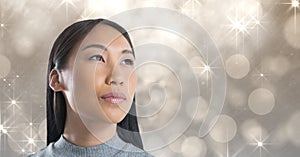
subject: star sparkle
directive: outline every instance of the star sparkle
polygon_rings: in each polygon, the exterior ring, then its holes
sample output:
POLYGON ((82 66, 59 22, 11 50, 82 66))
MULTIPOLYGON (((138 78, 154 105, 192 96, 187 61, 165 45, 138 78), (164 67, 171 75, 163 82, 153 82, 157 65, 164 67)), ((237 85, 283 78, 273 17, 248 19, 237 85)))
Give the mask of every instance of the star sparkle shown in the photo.
POLYGON ((62 7, 64 7, 65 13, 65 17, 67 22, 69 19, 69 12, 70 6, 74 8, 77 8, 76 4, 75 6, 75 1, 78 1, 76 0, 60 0, 62 1, 58 4, 57 5, 55 1, 54 0, 50 6, 52 6, 51 9, 54 5, 55 6, 53 10, 58 10, 62 7))
POLYGON ((67 8, 69 5, 73 5, 71 6, 76 7, 73 1, 74 0, 62 0, 62 2, 58 5, 63 6, 61 5, 66 5, 67 8))
POLYGON ((249 23, 245 16, 239 17, 242 16, 238 14, 236 9, 234 17, 227 16, 228 19, 230 23, 230 24, 226 26, 229 27, 229 32, 227 33, 231 34, 233 32, 235 35, 235 45, 237 50, 239 43, 238 45, 239 40, 242 40, 242 46, 244 51, 244 41, 245 35, 248 35, 249 33, 248 27, 249 23), (243 39, 240 39, 241 38, 243 39))
POLYGON ((3 22, 0 21, 0 25, 1 35, 2 39, 4 36, 4 34, 7 30, 7 24, 3 22))
POLYGON ((299 0, 291 0, 290 2, 286 3, 280 3, 286 5, 290 5, 289 10, 293 10, 294 18, 294 32, 296 32, 297 28, 297 24, 296 26, 297 20, 297 11, 299 8, 300 3, 299 0))
POLYGON ((264 83, 266 83, 266 81, 268 82, 272 75, 270 74, 272 73, 267 72, 269 71, 265 69, 264 66, 260 66, 260 67, 254 69, 252 76, 253 79, 254 77, 255 81, 259 81, 261 87, 263 87, 264 83))
POLYGON ((1 123, 0 126, 0 133, 7 134, 7 130, 6 127, 4 127, 1 123))
POLYGON ((80 15, 80 19, 79 17, 78 21, 89 19, 93 17, 95 13, 95 11, 91 9, 87 8, 85 9, 84 10, 80 15))
MULTIPOLYGON (((5 134, 9 142, 10 147, 15 151, 19 153, 27 155, 27 154, 32 153, 44 147, 45 143, 39 136, 37 129, 39 124, 40 117, 33 115, 32 110, 32 105, 27 105, 26 101, 22 100, 22 96, 26 93, 16 89, 17 85, 21 82, 23 78, 23 74, 16 74, 13 72, 11 72, 11 75, 4 78, 3 77, 0 83, 3 98, 7 100, 5 100, 0 102, 0 108, 1 112, 0 121, 0 135, 5 134), (28 109, 29 113, 28 114, 24 112, 24 104, 28 109)), ((5 136, 0 136, 0 141, 2 140, 1 138, 5 136)))
POLYGON ((196 12, 198 11, 202 4, 197 0, 187 0, 180 9, 181 12, 190 16, 194 18, 197 14, 196 12))
POLYGON ((12 129, 11 133, 7 135, 10 141, 17 147, 13 148, 19 152, 26 153, 32 153, 38 150, 44 142, 40 139, 39 139, 38 135, 34 131, 34 127, 29 125, 26 126, 28 127, 22 127, 22 130, 18 127, 12 129), (16 134, 19 134, 18 137, 15 137, 16 134))
POLYGON ((265 15, 262 14, 261 4, 258 2, 254 3, 250 3, 249 6, 252 10, 253 11, 245 11, 243 10, 247 10, 247 5, 242 3, 244 5, 240 5, 237 3, 235 7, 231 10, 227 16, 226 16, 228 20, 228 24, 224 25, 226 29, 227 27, 226 35, 230 35, 228 36, 234 35, 235 43, 235 48, 237 52, 244 52, 245 48, 245 39, 249 37, 250 38, 256 37, 256 43, 258 48, 260 45, 260 34, 261 30, 265 30, 267 29, 263 25, 266 23, 265 19, 265 15))
POLYGON ((292 0, 291 5, 292 3, 292 7, 296 8, 299 7, 299 1, 297 0, 292 0))
POLYGON ((28 138, 28 143, 30 144, 34 144, 34 139, 32 138, 28 138))
POLYGON ((73 0, 63 0, 60 4, 60 6, 65 5, 66 18, 68 21, 69 15, 69 5, 73 5, 71 6, 76 7, 73 2, 73 0))
POLYGON ((255 147, 253 151, 254 152, 258 150, 259 152, 260 157, 262 157, 262 152, 264 151, 268 153, 270 153, 267 148, 266 146, 271 145, 273 144, 271 143, 266 142, 269 136, 268 136, 264 138, 261 136, 260 136, 258 140, 256 137, 253 137, 254 142, 248 144, 250 144, 250 145, 255 147))
POLYGON ((5 34, 8 30, 9 24, 10 26, 9 22, 8 22, 12 15, 12 13, 8 14, 3 11, 4 10, 2 5, 0 3, 0 24, 1 38, 3 38, 5 34))
POLYGON ((254 70, 256 71, 254 75, 252 76, 256 77, 256 80, 264 80, 268 81, 268 78, 266 77, 270 76, 270 74, 262 71, 254 70))
POLYGON ((207 47, 204 47, 201 51, 207 52, 205 53, 205 57, 204 61, 201 62, 202 66, 192 67, 196 69, 201 69, 200 75, 202 76, 205 75, 205 78, 207 82, 211 77, 215 76, 214 75, 214 69, 216 69, 221 68, 214 65, 219 58, 215 58, 212 60, 209 56, 208 52, 207 47))
POLYGON ((245 34, 243 33, 248 33, 247 27, 248 23, 248 22, 245 21, 245 18, 237 19, 239 18, 231 19, 229 16, 230 23, 231 21, 230 27, 231 25, 231 30, 237 32, 235 33, 240 33, 245 34))
MULTIPOLYGON (((234 119, 239 123, 247 118, 264 119, 265 123, 278 125, 267 117, 277 117, 276 113, 272 112, 265 116, 260 116, 252 113, 244 114, 249 112, 249 106, 247 106, 248 95, 252 89, 260 85, 270 87, 276 91, 289 73, 294 75, 292 66, 297 66, 294 62, 298 56, 297 51, 289 48, 284 38, 278 38, 286 33, 291 34, 293 30, 293 17, 287 23, 285 18, 295 15, 299 18, 299 0, 280 0, 288 5, 278 5, 285 8, 273 8, 275 1, 251 0, 240 1, 236 0, 223 3, 214 3, 213 1, 201 0, 167 1, 165 5, 161 5, 162 0, 126 1, 122 2, 98 0, 81 1, 77 0, 66 0, 52 1, 48 3, 40 2, 27 3, 23 6, 14 1, 2 0, 0 7, 0 36, 3 54, 7 56, 12 63, 21 64, 26 63, 26 58, 14 57, 18 54, 9 51, 15 51, 14 47, 20 47, 15 42, 21 34, 24 23, 37 24, 36 18, 22 16, 23 13, 49 7, 43 11, 49 12, 50 22, 45 24, 65 25, 78 18, 80 20, 107 16, 116 14, 118 10, 123 12, 121 8, 132 9, 141 7, 165 7, 169 9, 176 9, 191 18, 207 27, 208 31, 217 42, 222 54, 226 55, 232 53, 243 53, 250 58, 250 72, 243 80, 236 80, 230 79, 227 85, 228 89, 237 88, 234 92, 238 93, 233 100, 239 101, 240 106, 228 106, 224 111, 235 115, 234 119), (291 56, 286 57, 291 65, 288 69, 287 74, 278 75, 270 67, 267 59, 276 55, 280 49, 291 56), (261 4, 259 9, 255 10, 256 2, 261 4), (14 12, 13 18, 9 18, 10 12, 14 12), (239 8, 236 14, 233 13, 235 8, 239 8), (51 15, 61 15, 60 19, 51 15), (281 14, 288 10, 288 15, 281 14), (235 45, 237 52, 232 52, 235 45), (253 83, 248 83, 250 77, 253 83), (287 24, 288 32, 284 29, 287 24), (85 4, 91 1, 96 3, 85 4), (267 65, 265 70, 262 65, 267 65), (16 62, 21 58, 22 62, 16 62)), ((33 73, 25 66, 19 69, 14 69, 20 66, 11 66, 11 72, 7 74, 12 77, 0 78, 1 93, 0 98, 0 132, 1 152, 11 154, 11 150, 15 151, 21 156, 36 151, 40 143, 44 143, 45 123, 41 124, 41 120, 45 120, 44 110, 45 106, 41 90, 33 90, 41 81, 19 86, 17 79, 24 80, 24 84, 37 78, 42 72, 33 73), (13 70, 24 71, 25 75, 12 75, 13 70)), ((214 144, 209 138, 204 138, 207 154, 202 156, 213 156, 216 152, 216 156, 225 157, 252 156, 266 156, 265 150, 280 154, 280 148, 272 147, 270 143, 273 139, 258 138, 249 142, 250 134, 244 141, 238 130, 238 135, 230 142, 214 144)), ((207 85, 218 68, 213 59, 203 52, 207 57, 194 64, 192 68, 200 76, 201 89, 207 85)), ((54 28, 48 31, 47 27, 41 27, 46 33, 40 33, 36 34, 42 38, 48 40, 50 33, 52 40, 58 29, 54 28)), ((39 55, 34 55, 35 59, 45 59, 42 53, 48 46, 36 41, 36 50, 39 55)), ((292 153, 295 148, 289 146, 293 144, 292 138, 283 136, 283 142, 292 153)), ((182 47, 182 52, 187 54, 187 58, 193 58, 194 52, 182 47)), ((180 149, 173 152, 168 150, 162 153, 166 156, 179 155, 180 149)), ((286 102, 285 107, 293 99, 284 99, 280 96, 280 101, 286 102)), ((187 135, 194 133, 195 127, 187 129, 187 135)), ((204 97, 210 94, 208 89, 207 91, 201 91, 204 97)), ((266 125, 266 130, 272 130, 273 125, 266 125)), ((171 99, 176 96, 175 91, 170 94, 171 99)), ((146 129, 151 129, 150 125, 144 125, 146 129)), ((294 92, 290 89, 286 87, 288 92, 294 92)), ((292 35, 285 38, 293 39, 292 35)), ((282 106, 278 105, 278 111, 282 106)), ((191 150, 190 154, 195 153, 191 150)), ((33 39, 35 34, 32 33, 33 39)))
POLYGON ((12 100, 11 103, 12 105, 16 105, 16 100, 12 100))

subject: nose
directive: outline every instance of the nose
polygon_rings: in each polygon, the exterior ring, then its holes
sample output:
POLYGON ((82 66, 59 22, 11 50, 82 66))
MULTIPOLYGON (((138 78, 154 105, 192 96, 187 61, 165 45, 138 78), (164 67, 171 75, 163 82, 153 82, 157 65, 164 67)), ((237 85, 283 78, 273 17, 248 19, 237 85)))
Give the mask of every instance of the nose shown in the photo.
POLYGON ((110 85, 114 84, 117 85, 123 85, 125 83, 122 81, 118 81, 112 80, 107 83, 110 85))
POLYGON ((124 85, 124 81, 119 69, 117 68, 113 68, 115 69, 111 69, 107 76, 106 80, 105 81, 106 84, 111 85, 124 85))

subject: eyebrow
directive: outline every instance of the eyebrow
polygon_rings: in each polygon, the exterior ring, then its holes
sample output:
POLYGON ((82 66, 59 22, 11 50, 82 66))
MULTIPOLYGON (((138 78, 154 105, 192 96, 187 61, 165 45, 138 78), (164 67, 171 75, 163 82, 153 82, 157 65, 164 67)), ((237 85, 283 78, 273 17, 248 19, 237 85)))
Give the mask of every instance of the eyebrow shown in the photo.
MULTIPOLYGON (((107 48, 104 46, 100 44, 90 44, 92 45, 88 45, 82 48, 81 51, 83 51, 89 48, 96 48, 103 49, 101 50, 107 51, 107 48)), ((126 49, 122 51, 122 54, 130 54, 134 55, 133 52, 127 49, 126 49)))

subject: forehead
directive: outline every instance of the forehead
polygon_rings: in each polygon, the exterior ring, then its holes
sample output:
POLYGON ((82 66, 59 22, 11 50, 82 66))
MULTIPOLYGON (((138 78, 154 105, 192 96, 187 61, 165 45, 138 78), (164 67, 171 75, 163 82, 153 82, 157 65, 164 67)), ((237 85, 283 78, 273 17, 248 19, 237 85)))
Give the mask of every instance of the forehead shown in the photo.
POLYGON ((100 24, 102 23, 98 24, 86 35, 81 44, 81 46, 93 43, 98 43, 102 44, 106 46, 111 45, 111 44, 116 42, 120 45, 128 47, 130 47, 129 43, 128 42, 124 36, 117 30, 111 26, 104 24, 100 24))

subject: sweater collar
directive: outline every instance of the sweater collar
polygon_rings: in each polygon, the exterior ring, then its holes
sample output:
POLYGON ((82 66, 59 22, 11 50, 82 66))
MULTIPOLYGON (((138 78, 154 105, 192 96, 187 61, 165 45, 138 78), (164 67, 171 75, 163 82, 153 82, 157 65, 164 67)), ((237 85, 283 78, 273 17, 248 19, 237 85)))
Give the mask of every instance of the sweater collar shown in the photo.
POLYGON ((101 154, 109 156, 112 154, 116 154, 121 151, 123 150, 126 145, 126 143, 116 134, 110 139, 104 143, 98 145, 86 147, 81 147, 73 144, 69 142, 61 135, 60 139, 54 144, 54 147, 58 148, 56 149, 61 149, 65 151, 70 151, 70 153, 74 153, 84 155, 88 154, 91 156, 96 155, 94 156, 101 154))

